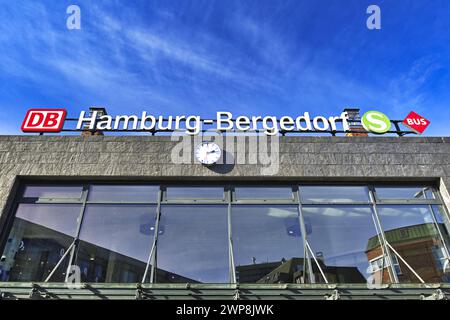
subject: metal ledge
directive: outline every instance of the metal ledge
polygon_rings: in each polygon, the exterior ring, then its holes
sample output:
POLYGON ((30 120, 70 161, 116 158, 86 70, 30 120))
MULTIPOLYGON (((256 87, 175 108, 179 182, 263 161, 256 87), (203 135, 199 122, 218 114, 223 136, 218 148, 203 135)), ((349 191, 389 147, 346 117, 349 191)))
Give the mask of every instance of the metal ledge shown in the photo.
POLYGON ((10 300, 31 299, 40 299, 117 300, 196 300, 326 300, 417 300, 446 299, 450 294, 450 284, 398 284, 384 285, 376 289, 369 289, 365 284, 331 284, 327 285, 317 284, 302 285, 292 284, 269 285, 253 284, 115 284, 111 283, 103 284, 83 283, 76 289, 70 288, 64 283, 34 283, 0 282, 0 299, 10 300))

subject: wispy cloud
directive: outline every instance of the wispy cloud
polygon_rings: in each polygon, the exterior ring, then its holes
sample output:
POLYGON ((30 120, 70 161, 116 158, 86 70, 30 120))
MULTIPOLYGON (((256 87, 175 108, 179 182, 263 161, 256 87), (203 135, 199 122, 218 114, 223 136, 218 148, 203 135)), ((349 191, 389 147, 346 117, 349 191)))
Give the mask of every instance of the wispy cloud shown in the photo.
MULTIPOLYGON (((152 108, 154 112, 182 113, 187 111, 205 113, 224 108, 233 112, 250 113, 294 113, 304 110, 331 114, 347 106, 364 108, 371 107, 387 108, 400 115, 413 105, 418 111, 432 108, 430 97, 437 94, 429 84, 438 72, 449 72, 449 64, 444 53, 427 52, 399 60, 399 50, 395 51, 398 40, 403 34, 379 41, 375 33, 368 34, 360 17, 347 13, 360 7, 359 1, 352 1, 344 11, 336 11, 338 6, 319 11, 321 5, 303 1, 276 3, 258 2, 257 9, 249 4, 236 1, 225 4, 209 1, 188 5, 176 5, 139 1, 132 5, 127 2, 118 1, 81 2, 82 14, 82 31, 70 31, 65 28, 65 7, 60 3, 49 3, 42 1, 24 1, 6 4, 0 12, 0 20, 5 22, 0 33, 0 50, 4 53, 0 61, 0 90, 2 107, 15 105, 20 100, 38 104, 54 101, 69 101, 77 104, 74 108, 84 109, 91 104, 102 104, 113 110, 152 108), (369 54, 375 48, 380 57, 369 54), (387 68, 383 60, 393 61, 387 68), (376 49, 386 45, 386 50, 376 49)), ((445 100, 440 100, 441 106, 445 106, 445 100)))
MULTIPOLYGON (((239 58, 233 61, 229 56, 217 54, 225 44, 207 36, 201 38, 208 41, 190 43, 175 34, 163 34, 155 32, 151 28, 143 29, 129 24, 125 26, 112 15, 95 4, 89 10, 96 19, 92 25, 95 29, 83 30, 78 34, 66 30, 52 20, 47 8, 41 4, 25 5, 25 10, 15 9, 11 15, 26 14, 31 22, 38 15, 39 23, 32 22, 28 25, 22 26, 26 31, 21 37, 13 38, 20 26, 13 24, 0 40, 0 44, 11 54, 0 62, 0 68, 4 73, 23 78, 30 81, 52 87, 58 92, 61 85, 60 77, 82 89, 98 95, 100 99, 110 100, 109 95, 120 93, 135 97, 149 94, 153 97, 160 97, 159 101, 171 101, 168 97, 158 92, 157 86, 171 81, 175 78, 185 78, 197 83, 201 81, 208 82, 212 80, 225 82, 238 87, 275 89, 274 79, 267 78, 262 74, 253 74, 254 70, 245 71, 242 67, 246 62, 239 58), (29 57, 23 50, 24 46, 33 54, 29 57)), ((247 57, 250 64, 253 58, 247 57)))
POLYGON ((432 77, 435 72, 442 68, 443 68, 439 54, 434 53, 422 57, 414 61, 411 67, 406 72, 401 74, 389 83, 388 89, 391 94, 390 102, 391 102, 393 108, 397 111, 406 107, 411 108, 413 107, 420 111, 424 109, 423 105, 424 101, 427 97, 428 93, 425 87, 432 77))

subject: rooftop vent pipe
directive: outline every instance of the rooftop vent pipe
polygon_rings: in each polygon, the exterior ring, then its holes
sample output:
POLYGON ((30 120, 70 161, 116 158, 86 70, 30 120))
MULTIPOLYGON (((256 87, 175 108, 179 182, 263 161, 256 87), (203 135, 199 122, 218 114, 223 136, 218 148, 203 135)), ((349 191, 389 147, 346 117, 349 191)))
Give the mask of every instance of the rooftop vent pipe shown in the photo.
MULTIPOLYGON (((82 132, 82 136, 99 136, 104 135, 102 130, 90 130, 88 127, 88 125, 85 125, 83 130, 82 132)), ((90 107, 89 110, 89 115, 92 116, 94 112, 97 112, 97 118, 104 115, 107 115, 107 112, 105 108, 103 107, 90 107)), ((97 126, 95 125, 94 127, 96 128, 97 126)))
POLYGON ((350 131, 353 131, 345 134, 348 137, 353 137, 357 136, 362 137, 367 137, 368 135, 367 131, 364 129, 361 123, 360 109, 352 108, 348 108, 343 110, 348 113, 348 122, 350 131))

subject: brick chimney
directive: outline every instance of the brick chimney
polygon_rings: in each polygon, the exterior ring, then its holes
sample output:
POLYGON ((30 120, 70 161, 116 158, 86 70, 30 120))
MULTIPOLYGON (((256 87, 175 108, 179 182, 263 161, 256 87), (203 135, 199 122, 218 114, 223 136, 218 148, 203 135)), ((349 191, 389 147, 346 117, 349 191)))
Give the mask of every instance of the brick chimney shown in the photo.
MULTIPOLYGON (((103 132, 104 131, 96 130, 90 130, 87 125, 84 126, 81 136, 99 136, 104 135, 103 132)), ((107 112, 105 108, 103 107, 90 107, 89 110, 89 115, 92 116, 94 112, 97 112, 97 117, 99 117, 103 115, 107 115, 107 112)))
POLYGON ((367 132, 363 127, 361 123, 360 109, 356 109, 348 108, 343 111, 348 113, 348 121, 349 127, 352 132, 345 133, 347 137, 353 137, 357 136, 364 137, 368 136, 367 132))

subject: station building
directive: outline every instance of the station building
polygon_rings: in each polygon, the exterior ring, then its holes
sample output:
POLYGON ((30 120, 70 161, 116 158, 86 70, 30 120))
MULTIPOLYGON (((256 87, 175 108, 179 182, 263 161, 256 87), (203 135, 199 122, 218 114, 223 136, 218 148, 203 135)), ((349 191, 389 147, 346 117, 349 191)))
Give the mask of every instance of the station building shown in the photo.
MULTIPOLYGON (((443 299, 450 293, 449 239, 450 137, 372 136, 358 132, 344 136, 279 136, 279 166, 276 175, 261 174, 265 164, 255 163, 203 165, 199 163, 172 163, 170 154, 179 142, 168 136, 118 136, 94 132, 75 135, 34 135, 0 136, 0 294, 2 299, 361 299, 443 299)), ((248 142, 244 156, 251 157, 253 150, 248 142)))

